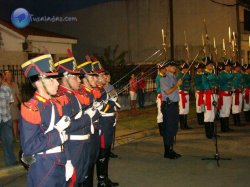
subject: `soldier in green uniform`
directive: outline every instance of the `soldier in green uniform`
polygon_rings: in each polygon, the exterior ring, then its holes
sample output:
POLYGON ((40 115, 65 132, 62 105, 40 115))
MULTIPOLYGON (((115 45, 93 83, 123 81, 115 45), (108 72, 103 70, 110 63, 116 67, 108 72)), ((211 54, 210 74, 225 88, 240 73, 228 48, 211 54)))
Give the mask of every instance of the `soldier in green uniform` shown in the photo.
POLYGON ((250 91, 250 64, 246 64, 243 66, 244 72, 244 106, 243 110, 245 114, 245 118, 249 123, 250 119, 250 93, 249 95, 250 91))
POLYGON ((180 97, 179 104, 179 114, 180 128, 183 129, 191 129, 187 124, 187 115, 189 112, 189 94, 191 86, 191 77, 188 72, 189 65, 185 62, 181 64, 180 71, 177 76, 177 80, 183 79, 182 80, 183 82, 179 89, 179 99, 180 97))
POLYGON ((195 69, 194 82, 195 88, 196 108, 197 117, 198 123, 199 125, 203 125, 204 121, 204 102, 203 97, 204 91, 202 83, 202 77, 204 70, 204 64, 202 63, 197 63, 199 64, 195 65, 195 69))
POLYGON ((242 104, 243 98, 242 93, 244 78, 243 80, 243 75, 241 72, 241 66, 239 62, 235 62, 233 65, 233 86, 232 103, 232 112, 234 121, 234 125, 239 126, 241 125, 240 120, 240 115, 242 108, 242 104))
POLYGON ((213 73, 213 66, 214 68, 213 62, 210 57, 206 57, 202 59, 205 66, 205 70, 202 76, 202 86, 204 90, 204 103, 205 107, 204 116, 204 123, 206 136, 209 140, 210 139, 214 136, 214 126, 215 112, 215 108, 214 104, 218 101, 217 100, 218 97, 216 92, 218 85, 218 80, 217 76, 213 73))
POLYGON ((219 96, 217 109, 220 110, 220 117, 221 127, 221 131, 224 132, 232 131, 229 127, 229 119, 231 108, 232 100, 233 80, 234 77, 232 73, 231 74, 232 63, 230 59, 228 59, 224 61, 224 70, 220 72, 219 76, 218 74, 219 86, 219 96))

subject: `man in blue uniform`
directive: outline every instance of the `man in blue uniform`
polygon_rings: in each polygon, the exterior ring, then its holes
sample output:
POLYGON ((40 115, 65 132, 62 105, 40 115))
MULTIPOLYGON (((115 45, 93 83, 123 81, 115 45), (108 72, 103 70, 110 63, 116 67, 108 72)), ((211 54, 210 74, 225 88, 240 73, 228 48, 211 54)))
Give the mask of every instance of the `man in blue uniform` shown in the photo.
POLYGON ((241 126, 240 117, 240 115, 242 108, 243 94, 242 96, 243 86, 244 82, 243 75, 241 72, 241 66, 239 62, 235 62, 233 65, 233 86, 232 103, 232 112, 234 121, 234 125, 239 126, 241 126))
POLYGON ((233 74, 231 73, 232 63, 230 59, 224 61, 224 70, 220 72, 219 76, 218 74, 219 90, 219 96, 217 109, 219 110, 220 116, 221 127, 221 131, 224 132, 232 131, 229 127, 229 119, 231 108, 232 103, 232 99, 233 81, 233 74))
POLYGON ((57 93, 59 82, 53 77, 59 74, 54 72, 52 56, 48 54, 46 55, 40 56, 30 60, 21 65, 24 72, 25 77, 29 78, 36 91, 34 95, 29 101, 22 104, 21 107, 21 124, 19 125, 22 150, 24 155, 23 160, 29 156, 33 159, 28 171, 28 186, 31 187, 37 186, 42 187, 54 187, 65 186, 66 183, 65 172, 66 157, 62 145, 67 141, 68 137, 66 136, 65 129, 69 127, 70 123, 70 119, 67 115, 60 118, 59 112, 60 108, 57 107, 56 102, 53 97, 57 93))
POLYGON ((163 116, 161 110, 162 101, 162 97, 160 84, 160 80, 164 75, 165 77, 166 69, 166 65, 165 67, 166 62, 164 61, 165 62, 161 62, 158 66, 158 74, 155 80, 157 96, 156 100, 157 108, 157 122, 159 130, 160 135, 162 136, 163 134, 162 130, 163 126, 163 116))
POLYGON ((215 112, 215 108, 217 101, 218 97, 217 95, 218 81, 217 77, 213 72, 213 66, 214 68, 213 61, 209 58, 211 57, 206 57, 202 59, 205 66, 205 70, 202 76, 202 86, 204 90, 204 102, 205 108, 204 115, 204 119, 205 133, 207 138, 210 139, 214 136, 214 126, 215 112))
POLYGON ((78 184, 83 182, 88 171, 89 161, 89 139, 91 131, 92 119, 90 118, 98 118, 99 116, 95 114, 96 110, 82 108, 82 106, 90 104, 90 99, 86 96, 79 93, 80 81, 79 76, 80 72, 76 70, 76 63, 74 57, 71 57, 60 61, 54 64, 54 66, 58 72, 61 77, 59 89, 57 96, 58 101, 61 103, 66 103, 62 109, 63 114, 67 114, 67 115, 72 117, 72 123, 69 129, 66 130, 69 135, 69 140, 65 146, 66 147, 68 163, 73 165, 74 169, 71 180, 69 181, 68 186, 78 186, 78 184))
MULTIPOLYGON (((86 61, 81 64, 77 67, 81 73, 82 75, 80 76, 82 81, 82 84, 79 91, 81 94, 86 94, 90 100, 90 104, 81 107, 92 107, 92 105, 95 101, 101 97, 101 93, 99 89, 95 88, 97 87, 96 83, 97 85, 98 77, 97 79, 98 74, 94 72, 93 65, 92 67, 92 62, 89 56, 86 56, 86 61)), ((82 187, 93 187, 94 167, 96 163, 99 153, 100 146, 100 142, 99 131, 100 133, 99 119, 95 120, 97 121, 93 121, 94 133, 90 135, 89 149, 89 155, 90 159, 88 169, 87 178, 82 185, 82 187)))
POLYGON ((179 114, 180 128, 184 130, 186 129, 190 129, 190 128, 187 124, 187 115, 189 112, 189 94, 191 87, 191 77, 188 72, 189 65, 185 62, 183 62, 180 67, 180 71, 177 76, 177 80, 181 80, 180 79, 183 81, 179 89, 179 114))
POLYGON ((162 104, 163 124, 163 138, 165 151, 164 154, 164 158, 175 159, 179 158, 181 155, 175 152, 173 148, 174 140, 176 136, 178 128, 179 113, 178 108, 179 97, 178 90, 182 83, 181 79, 177 81, 175 75, 177 68, 177 64, 173 61, 169 61, 166 65, 167 71, 166 76, 161 78, 160 81, 161 90, 163 103, 162 104))
POLYGON ((101 115, 99 119, 99 123, 101 128, 100 143, 100 150, 98 159, 96 164, 97 164, 98 187, 105 187, 117 186, 120 184, 116 182, 113 182, 109 179, 108 168, 110 154, 113 137, 113 133, 114 128, 113 127, 116 122, 116 114, 117 100, 117 96, 113 95, 109 95, 105 89, 106 82, 105 75, 105 71, 101 64, 100 63, 96 58, 93 58, 93 65, 94 69, 98 74, 98 86, 102 94, 100 98, 96 101, 100 100, 98 101, 102 102, 106 104, 100 112, 101 115))
POLYGON ((196 110, 198 122, 199 125, 203 125, 204 123, 204 102, 203 98, 204 90, 202 84, 202 77, 204 70, 204 64, 202 63, 198 63, 195 67, 194 83, 196 91, 195 90, 196 106, 196 110))

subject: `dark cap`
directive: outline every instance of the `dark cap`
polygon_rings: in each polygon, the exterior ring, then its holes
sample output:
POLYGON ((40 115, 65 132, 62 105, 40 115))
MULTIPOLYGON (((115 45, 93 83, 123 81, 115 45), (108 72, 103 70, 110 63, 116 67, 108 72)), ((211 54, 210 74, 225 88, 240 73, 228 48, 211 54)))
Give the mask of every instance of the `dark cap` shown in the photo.
POLYGON ((213 62, 211 58, 209 57, 204 57, 202 60, 204 65, 206 66, 210 64, 213 64, 213 62))
POLYGON ((184 69, 188 69, 189 67, 189 65, 185 62, 182 61, 182 64, 180 66, 180 70, 184 69))
POLYGON ((92 64, 94 72, 98 73, 102 73, 106 71, 105 70, 102 66, 98 59, 95 57, 93 57, 92 60, 92 64))
POLYGON ((242 66, 244 70, 250 69, 250 65, 249 64, 245 64, 242 66))
POLYGON ((76 70, 77 65, 74 57, 69 57, 71 58, 67 58, 58 62, 54 64, 54 66, 59 74, 59 75, 68 74, 79 75, 80 73, 80 71, 76 70))
POLYGON ((202 68, 205 68, 205 65, 202 63, 198 63, 194 66, 195 68, 195 70, 202 68))
POLYGON ((82 75, 86 74, 89 75, 97 75, 96 71, 95 73, 94 71, 94 67, 92 65, 92 61, 88 60, 89 61, 86 61, 81 64, 77 66, 78 71, 79 70, 82 75))
POLYGON ((232 59, 225 59, 223 63, 224 67, 228 66, 232 66, 233 64, 231 60, 232 59))
POLYGON ((241 64, 238 62, 234 62, 236 63, 233 63, 232 67, 234 68, 239 67, 241 67, 241 64))
POLYGON ((166 67, 169 66, 176 66, 177 67, 178 66, 176 62, 174 61, 167 61, 166 66, 166 67))
POLYGON ((37 81, 39 76, 47 77, 51 77, 58 76, 58 72, 55 72, 55 70, 53 66, 53 60, 51 55, 50 54, 46 54, 46 55, 39 56, 28 61, 27 61, 21 65, 22 71, 23 69, 24 75, 25 77, 30 78, 31 81, 33 82, 37 81))
POLYGON ((160 69, 164 69, 166 66, 167 61, 164 61, 160 62, 158 65, 157 63, 157 68, 160 69))

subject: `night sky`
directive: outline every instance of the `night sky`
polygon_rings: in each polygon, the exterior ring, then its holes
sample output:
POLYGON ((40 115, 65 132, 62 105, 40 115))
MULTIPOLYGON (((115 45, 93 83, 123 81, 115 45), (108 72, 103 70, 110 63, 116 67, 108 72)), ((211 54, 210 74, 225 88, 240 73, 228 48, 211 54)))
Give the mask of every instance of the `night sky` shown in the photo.
POLYGON ((3 19, 7 21, 10 21, 10 17, 12 12, 17 8, 24 8, 28 10, 31 14, 38 16, 56 16, 75 10, 85 8, 87 8, 94 5, 111 1, 121 1, 119 0, 42 0, 44 1, 38 0, 0 0, 0 19, 3 19))

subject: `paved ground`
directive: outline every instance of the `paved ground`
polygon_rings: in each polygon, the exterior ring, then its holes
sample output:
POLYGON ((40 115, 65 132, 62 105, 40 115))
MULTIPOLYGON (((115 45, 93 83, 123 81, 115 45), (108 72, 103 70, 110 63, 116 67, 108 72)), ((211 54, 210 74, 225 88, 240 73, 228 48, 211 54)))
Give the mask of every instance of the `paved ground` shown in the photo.
MULTIPOLYGON (((132 138, 135 142, 118 146, 114 151, 121 157, 118 159, 112 159, 110 163, 110 175, 113 181, 119 181, 121 187, 166 187, 198 187, 202 186, 207 187, 232 187, 246 187, 250 186, 249 174, 250 168, 250 123, 246 127, 233 127, 235 131, 231 133, 221 134, 218 141, 220 156, 232 158, 232 160, 219 160, 220 166, 218 168, 215 160, 202 160, 202 158, 209 157, 213 157, 215 153, 214 141, 205 139, 203 128, 195 126, 194 129, 186 131, 179 131, 177 138, 177 144, 174 149, 183 155, 180 159, 175 160, 163 159, 163 153, 162 138, 157 134, 155 130, 151 131, 151 135, 143 139, 139 136, 132 138)), ((16 176, 1 178, 0 185, 7 187, 19 187, 26 186, 25 173, 20 172, 16 176)))

